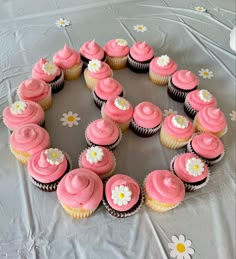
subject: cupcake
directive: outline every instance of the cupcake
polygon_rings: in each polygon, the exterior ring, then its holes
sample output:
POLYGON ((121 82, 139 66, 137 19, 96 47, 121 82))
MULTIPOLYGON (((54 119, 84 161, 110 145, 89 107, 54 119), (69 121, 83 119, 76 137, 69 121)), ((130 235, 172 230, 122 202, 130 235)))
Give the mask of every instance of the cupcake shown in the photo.
POLYGON ((103 197, 103 203, 107 211, 113 216, 119 218, 125 218, 133 215, 138 212, 142 205, 144 200, 144 196, 142 191, 138 183, 133 179, 127 175, 122 174, 118 174, 113 176, 106 182, 105 187, 105 191, 103 197))
POLYGON ((197 132, 208 132, 213 134, 219 137, 219 138, 226 134, 227 130, 227 124, 226 119, 224 114, 219 108, 211 107, 205 107, 199 111, 194 118, 193 124, 194 124, 196 133, 197 132))
POLYGON ((21 163, 26 164, 32 156, 33 155, 38 152, 42 150, 47 149, 50 145, 50 138, 48 133, 45 129, 41 127, 36 124, 27 124, 19 127, 14 130, 9 139, 10 149, 13 154, 21 163))
POLYGON ((177 149, 185 146, 191 138, 194 132, 194 128, 192 123, 189 119, 185 117, 180 115, 171 114, 165 118, 162 124, 160 134, 160 140, 163 145, 171 149, 177 149))
POLYGON ((77 51, 70 48, 65 44, 64 48, 58 51, 53 57, 53 63, 65 72, 64 73, 65 80, 74 80, 80 77, 82 70, 83 63, 81 62, 80 53, 77 51))
POLYGON ((109 150, 113 150, 117 147, 121 140, 122 136, 120 128, 114 122, 109 119, 104 119, 103 118, 95 120, 88 125, 85 131, 85 136, 87 143, 89 147, 94 146, 102 146, 108 148, 109 150))
POLYGON ((223 159, 225 152, 224 146, 220 138, 210 133, 205 132, 207 133, 202 133, 194 135, 192 139, 188 142, 187 147, 187 152, 190 152, 195 154, 203 160, 208 166, 212 166, 214 165, 223 159))
POLYGON ((172 159, 170 164, 170 168, 171 170, 184 184, 186 191, 192 192, 197 190, 205 186, 209 180, 210 174, 209 175, 209 170, 206 164, 196 155, 192 153, 186 153, 182 154, 179 154, 172 159))
POLYGON ((177 70, 172 76, 169 81, 168 86, 167 92, 170 98, 176 101, 181 102, 183 103, 185 100, 187 94, 192 91, 197 89, 199 84, 199 80, 197 76, 190 71, 186 70, 177 70))
POLYGON ((129 51, 129 47, 127 41, 123 39, 113 39, 111 40, 105 44, 104 48, 107 59, 106 61, 110 66, 113 69, 122 69, 126 67, 129 51))
POLYGON ((44 112, 41 106, 35 102, 31 101, 18 101, 6 107, 3 111, 3 123, 12 131, 16 129, 18 127, 26 124, 33 123, 43 126, 44 124, 44 112))
POLYGON ((99 61, 99 60, 94 59, 90 61, 89 62, 88 67, 85 69, 84 74, 85 81, 88 88, 92 91, 94 88, 97 82, 103 79, 108 78, 113 76, 113 72, 109 66, 109 65, 104 62, 99 61))
POLYGON ((129 127, 133 114, 133 108, 131 104, 125 99, 121 97, 117 96, 113 96, 108 99, 106 103, 102 106, 101 113, 103 118, 107 118, 112 120, 119 125, 119 126, 123 132, 127 130, 129 127))
POLYGON ((154 56, 154 51, 152 47, 150 46, 144 41, 145 42, 138 42, 134 43, 130 50, 128 57, 128 66, 133 72, 140 73, 145 73, 149 71, 149 65, 151 61, 154 56))
POLYGON ((35 79, 28 79, 24 81, 23 81, 18 88, 17 93, 20 100, 25 101, 33 101, 38 103, 43 109, 44 110, 46 110, 50 108, 52 104, 52 90, 50 86, 48 84, 41 80, 35 79))
POLYGON ((170 77, 176 72, 177 68, 177 64, 166 55, 161 55, 163 56, 153 58, 150 64, 149 71, 149 77, 152 82, 157 85, 162 86, 167 85, 170 77))
POLYGON ((56 191, 58 183, 59 183, 63 176, 67 173, 72 169, 72 165, 71 160, 67 154, 56 148, 51 148, 44 150, 40 151, 32 155, 27 165, 28 172, 31 180, 33 184, 43 191, 49 192, 56 191))
POLYGON ((143 102, 139 104, 134 108, 133 118, 132 118, 130 126, 133 131, 133 132, 142 137, 150 137, 156 134, 160 128, 162 119, 162 113, 160 109, 156 106, 153 104, 149 102, 143 102))
POLYGON ((112 152, 106 148, 105 148, 101 146, 94 146, 96 147, 91 147, 85 150, 80 154, 79 159, 79 167, 88 169, 92 171, 98 175, 102 180, 104 180, 110 177, 115 169, 116 165, 116 161, 114 156, 112 152))
POLYGON ((191 118, 194 119, 195 116, 197 112, 201 110, 204 107, 217 107, 217 102, 215 98, 211 95, 211 93, 206 90, 202 89, 202 90, 197 89, 188 93, 185 99, 184 106, 184 110, 187 115, 191 118))
POLYGON ((92 93, 93 93, 93 98, 96 105, 100 110, 102 106, 104 104, 105 104, 108 99, 113 96, 118 96, 122 97, 124 95, 124 91, 122 85, 116 80, 112 78, 105 78, 105 79, 98 81, 95 86, 92 93))
POLYGON ((98 175, 91 171, 87 169, 82 168, 78 168, 71 171, 65 175, 59 183, 57 187, 57 195, 60 202, 65 211, 69 215, 73 218, 78 219, 86 218, 92 215, 98 207, 102 199, 103 191, 103 184, 101 180, 98 175))
POLYGON ((64 85, 64 72, 54 64, 42 58, 39 62, 36 63, 32 70, 32 76, 33 78, 41 80, 49 84, 49 85, 52 89, 52 93, 56 93, 63 89, 64 85))
POLYGON ((173 209, 181 203, 185 196, 185 188, 183 182, 176 176, 171 172, 167 170, 155 170, 148 174, 144 181, 145 200, 145 204, 150 208, 155 211, 160 212, 164 212, 173 209))

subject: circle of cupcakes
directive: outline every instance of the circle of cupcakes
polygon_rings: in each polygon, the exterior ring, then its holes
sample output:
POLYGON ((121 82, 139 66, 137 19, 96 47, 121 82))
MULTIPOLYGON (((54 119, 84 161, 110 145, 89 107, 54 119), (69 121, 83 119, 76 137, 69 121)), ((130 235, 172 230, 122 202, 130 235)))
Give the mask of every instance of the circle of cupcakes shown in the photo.
POLYGON ((103 191, 103 184, 101 180, 98 175, 91 171, 87 169, 83 168, 79 168, 71 171, 64 176, 59 183, 57 187, 57 195, 60 202, 66 213, 73 218, 78 219, 86 218, 92 215, 98 207, 102 199, 103 191))
POLYGON ((48 133, 45 129, 41 127, 36 124, 25 124, 15 129, 11 135, 9 140, 10 148, 10 149, 12 153, 21 163, 26 164, 32 156, 34 154, 42 150, 49 148, 50 144, 50 138, 48 133))
POLYGON ((107 118, 112 120, 119 125, 119 126, 123 132, 127 130, 129 127, 133 114, 133 108, 131 104, 127 100, 122 97, 117 96, 113 96, 108 99, 106 103, 102 106, 101 113, 103 118, 107 118))
POLYGON ((144 181, 145 203, 146 206, 157 212, 164 212, 172 209, 178 206, 183 200, 185 196, 185 187, 182 181, 176 176, 171 172, 167 170, 154 170, 147 175, 144 181))
POLYGON ((62 90, 64 86, 64 74, 63 70, 62 70, 53 63, 46 60, 47 59, 41 58, 35 65, 32 70, 32 76, 33 78, 41 80, 49 84, 49 85, 52 89, 52 93, 56 93, 62 90))
POLYGON ((171 149, 177 149, 185 146, 192 137, 192 136, 194 132, 194 127, 191 121, 186 117, 181 115, 171 114, 165 118, 162 124, 160 134, 160 140, 163 145, 171 149))
POLYGON ((208 183, 210 176, 209 170, 206 164, 196 155, 192 153, 186 153, 182 154, 179 154, 172 159, 170 164, 170 168, 173 173, 182 181, 183 181, 186 191, 192 192, 197 190, 203 187, 208 183))
POLYGON ((17 90, 17 93, 20 100, 25 101, 33 101, 38 103, 43 109, 44 110, 46 110, 50 108, 52 104, 52 90, 50 86, 48 84, 41 80, 35 79, 27 79, 20 84, 17 90))
POLYGON ((179 70, 175 72, 171 77, 168 84, 167 92, 170 98, 178 102, 184 102, 187 94, 192 91, 197 89, 199 84, 199 80, 197 76, 190 71, 186 70, 179 70))
POLYGON ((161 127, 162 117, 162 113, 160 109, 155 105, 149 102, 141 102, 141 103, 137 105, 134 109, 133 117, 131 121, 131 125, 130 126, 133 131, 133 132, 142 137, 150 137, 156 134, 160 128, 161 127))
POLYGON ((49 192, 56 191, 58 183, 59 183, 63 176, 71 170, 72 170, 72 164, 71 160, 67 154, 56 148, 48 148, 50 149, 43 150, 39 152, 34 154, 30 159, 27 165, 28 172, 31 180, 33 184, 43 191, 49 192))
POLYGON ((64 76, 65 80, 74 80, 80 77, 82 70, 83 62, 81 62, 81 60, 80 53, 77 51, 70 48, 65 44, 64 48, 58 51, 53 57, 53 63, 57 66, 64 71, 64 76))
POLYGON ((161 55, 163 56, 153 58, 150 64, 149 71, 149 77, 152 82, 157 85, 162 86, 167 85, 171 76, 176 72, 177 68, 177 64, 171 59, 166 55, 161 55))
POLYGON ((184 110, 187 115, 191 118, 194 119, 194 118, 198 111, 199 111, 204 107, 217 107, 217 103, 216 99, 212 96, 210 92, 204 89, 200 90, 201 89, 197 89, 188 93, 185 99, 184 106, 184 110))
POLYGON ((144 41, 145 42, 138 42, 134 43, 130 50, 128 57, 128 62, 127 64, 130 69, 134 72, 139 73, 145 73, 149 71, 149 65, 151 61, 154 56, 154 51, 152 47, 150 46, 144 41))
POLYGON ((109 119, 102 118, 95 120, 88 125, 85 131, 85 136, 87 143, 89 147, 94 146, 102 146, 108 148, 109 150, 113 150, 117 147, 120 142, 122 138, 122 134, 120 129, 118 125, 111 120, 109 119))
POLYGON ((118 96, 122 97, 124 95, 124 91, 122 85, 116 80, 110 77, 101 80, 97 82, 92 93, 93 94, 93 98, 96 105, 100 110, 103 104, 105 104, 108 99, 113 96, 118 96))
POLYGON ((44 112, 42 108, 38 103, 31 101, 18 101, 6 107, 3 111, 3 121, 6 126, 12 131, 16 129, 18 127, 26 124, 33 123, 43 126, 44 124, 44 112))
POLYGON ((106 148, 101 146, 94 146, 87 149, 86 149, 80 154, 79 159, 79 167, 81 168, 85 168, 90 170, 97 174, 102 180, 104 180, 110 177, 114 171, 116 166, 116 161, 114 156, 112 152, 106 148))
POLYGON ((94 60, 89 61, 87 68, 84 71, 84 75, 85 81, 87 86, 90 91, 94 91, 93 90, 97 82, 103 79, 108 78, 113 76, 113 72, 109 65, 106 63, 96 59, 92 59, 94 60))
POLYGON ((104 48, 107 60, 106 61, 110 66, 113 69, 122 69, 126 67, 129 51, 129 47, 127 41, 123 39, 113 39, 111 40, 105 44, 104 48))
POLYGON ((194 135, 187 145, 187 152, 190 152, 195 154, 203 160, 208 166, 212 166, 214 165, 223 159, 225 152, 224 146, 222 142, 219 137, 210 133, 204 132, 206 133, 202 133, 194 135))
POLYGON ((128 176, 123 174, 116 174, 107 181, 105 185, 105 189, 103 197, 103 203, 107 211, 113 216, 119 218, 125 218, 133 215, 138 212, 142 205, 144 200, 144 196, 142 191, 139 185, 135 180, 128 176))

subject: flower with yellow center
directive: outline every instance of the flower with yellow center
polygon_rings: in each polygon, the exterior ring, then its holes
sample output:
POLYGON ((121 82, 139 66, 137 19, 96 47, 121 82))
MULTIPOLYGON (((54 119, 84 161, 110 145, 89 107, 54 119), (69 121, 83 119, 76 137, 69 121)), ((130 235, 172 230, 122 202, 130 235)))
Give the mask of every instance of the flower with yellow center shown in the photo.
POLYGON ((128 44, 126 40, 122 39, 116 39, 116 41, 117 45, 122 46, 127 46, 128 44))
POLYGON ((188 120, 184 117, 180 115, 176 115, 172 117, 172 122, 175 127, 184 129, 185 128, 188 126, 188 120))
POLYGON ((116 186, 112 191, 112 198, 113 202, 119 206, 127 205, 130 201, 132 196, 132 193, 128 186, 127 186, 119 185, 121 186, 116 186))
POLYGON ((206 12, 206 8, 205 8, 201 6, 197 6, 196 8, 195 6, 195 10, 199 12, 206 12))
POLYGON ((89 148, 88 148, 86 152, 86 160, 91 164, 95 164, 101 161, 102 161, 103 157, 104 157, 104 153, 102 149, 103 148, 101 148, 97 146, 89 148))
POLYGON ((60 19, 56 21, 56 25, 59 27, 65 27, 70 25, 70 21, 66 20, 67 19, 60 18, 60 19))
POLYGON ((117 97, 114 102, 115 105, 118 109, 123 110, 128 110, 130 106, 130 103, 125 99, 121 97, 117 97))
POLYGON ((94 72, 95 72, 95 73, 99 71, 102 66, 102 65, 101 61, 96 59, 91 59, 93 60, 89 61, 88 68, 89 71, 94 72))
POLYGON ((27 105, 25 102, 21 101, 18 101, 14 103, 10 106, 10 109, 11 113, 17 115, 15 114, 20 114, 26 109, 27 105))
POLYGON ((209 69, 200 68, 202 69, 198 71, 199 75, 200 76, 204 78, 205 79, 212 79, 210 78, 214 77, 214 75, 212 71, 209 71, 209 69))
POLYGON ((70 111, 67 113, 63 113, 62 117, 63 115, 63 117, 60 118, 60 121, 64 122, 61 124, 64 126, 68 125, 69 127, 73 127, 74 125, 78 125, 78 121, 80 121, 80 116, 79 118, 77 113, 72 113, 74 112, 70 111))
POLYGON ((186 165, 186 171, 191 175, 196 177, 201 175, 203 173, 204 169, 204 164, 200 159, 194 158, 190 158, 192 159, 188 159, 186 165))
POLYGON ((209 91, 203 89, 199 91, 199 95, 201 100, 205 102, 210 102, 212 98, 212 96, 209 91))
POLYGON ((53 75, 57 73, 57 69, 58 69, 56 65, 50 62, 47 62, 42 65, 42 69, 44 72, 45 73, 49 75, 53 75))
POLYGON ((64 159, 64 154, 59 149, 55 148, 49 148, 51 149, 46 149, 44 153, 45 153, 46 157, 46 160, 52 165, 57 165, 61 163, 64 159))
POLYGON ((143 32, 147 31, 147 27, 141 24, 140 25, 138 24, 136 25, 135 26, 134 24, 133 29, 138 32, 143 32))

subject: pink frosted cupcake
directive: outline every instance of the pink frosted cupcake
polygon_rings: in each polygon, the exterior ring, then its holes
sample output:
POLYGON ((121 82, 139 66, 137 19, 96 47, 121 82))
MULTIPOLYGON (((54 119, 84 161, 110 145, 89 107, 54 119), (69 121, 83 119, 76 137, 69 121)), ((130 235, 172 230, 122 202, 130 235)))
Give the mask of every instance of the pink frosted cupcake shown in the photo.
POLYGON ((84 74, 85 81, 88 88, 92 91, 94 88, 97 82, 103 79, 108 78, 113 76, 113 72, 108 64, 104 62, 99 61, 99 60, 94 59, 90 61, 89 62, 88 67, 85 69, 84 74))
POLYGON ((65 211, 69 215, 73 218, 78 219, 86 218, 92 215, 98 207, 102 199, 103 191, 103 185, 101 180, 98 175, 91 171, 83 168, 78 168, 80 169, 75 169, 66 174, 59 183, 57 187, 57 195, 60 202, 65 211))
POLYGON ((208 183, 210 176, 209 170, 206 164, 196 155, 192 153, 186 153, 182 154, 179 154, 172 159, 170 164, 170 168, 171 170, 179 179, 183 181, 186 191, 192 192, 197 190, 203 187, 208 183))
POLYGON ((170 115, 166 117, 162 124, 160 134, 160 140, 163 145, 169 148, 173 149, 177 149, 185 146, 192 137, 192 136, 194 132, 194 127, 192 123, 189 119, 185 117, 180 115, 170 114, 170 115))
POLYGON ((138 42, 134 43, 130 50, 128 57, 128 66, 133 72, 140 73, 145 73, 149 71, 149 65, 154 55, 154 51, 152 47, 150 46, 144 41, 145 42, 138 42))
POLYGON ((90 123, 87 127, 85 131, 85 136, 87 143, 89 147, 94 146, 102 146, 107 148, 110 150, 114 150, 120 142, 122 137, 122 134, 120 128, 113 121, 109 119, 105 119, 101 118, 94 121, 90 123))
POLYGON ((54 64, 64 71, 64 74, 65 80, 74 80, 80 77, 82 70, 83 63, 81 62, 80 53, 77 51, 70 48, 65 44, 64 48, 60 50, 53 56, 53 60, 54 64))
POLYGON ((197 89, 188 93, 185 99, 184 106, 184 110, 187 115, 191 118, 193 119, 198 111, 199 111, 204 107, 208 107, 212 106, 213 107, 217 107, 217 102, 215 98, 211 95, 211 93, 206 90, 202 89, 202 90, 197 89))
POLYGON ((166 55, 163 55, 159 57, 156 57, 151 61, 149 69, 149 77, 151 81, 157 85, 163 86, 168 84, 170 77, 171 76, 176 72, 177 68, 177 64, 166 55))
POLYGON ((119 125, 122 131, 126 131, 129 127, 133 114, 133 108, 131 104, 125 99, 121 97, 117 96, 113 96, 108 99, 106 103, 102 106, 101 113, 103 118, 108 118, 112 120, 119 125))
POLYGON ((39 152, 34 154, 29 161, 27 165, 28 172, 33 183, 36 186, 41 190, 47 192, 56 191, 59 182, 66 173, 72 169, 72 165, 71 160, 67 154, 56 148, 51 148, 49 149, 43 150, 39 152))
POLYGON ((51 88, 48 84, 41 80, 35 79, 28 79, 24 81, 23 81, 18 88, 17 93, 19 97, 20 100, 25 101, 33 101, 38 103, 44 109, 42 110, 46 110, 50 108, 52 104, 52 92, 51 88))
POLYGON ((12 131, 16 129, 18 127, 26 124, 33 123, 43 126, 44 124, 44 112, 41 106, 35 102, 31 101, 17 101, 11 105, 6 107, 3 112, 3 121, 6 126, 12 131))
POLYGON ((144 181, 145 199, 145 204, 150 208, 158 212, 164 212, 174 208, 180 204, 183 200, 185 196, 185 188, 183 182, 176 176, 171 172, 167 170, 155 170, 148 174, 144 181))
POLYGON ((49 84, 52 89, 52 93, 56 93, 63 89, 64 85, 64 74, 63 70, 62 70, 54 64, 42 58, 39 62, 36 63, 32 70, 32 76, 33 78, 41 80, 49 84))
POLYGON ((129 47, 127 41, 123 39, 113 39, 111 40, 105 44, 104 48, 106 55, 107 59, 107 63, 109 64, 112 69, 122 69, 126 67, 129 51, 129 47))
POLYGON ((170 98, 176 101, 180 102, 184 102, 187 94, 192 91, 197 89, 199 84, 199 80, 197 76, 190 71, 186 70, 177 70, 172 76, 169 81, 167 92, 170 98))
POLYGON ((144 137, 148 137, 152 136, 157 133, 161 126, 162 118, 162 113, 160 109, 156 106, 153 104, 149 102, 142 102, 135 107, 132 120, 131 121, 131 129, 138 135, 144 137))
POLYGON ((36 124, 27 124, 21 126, 14 130, 9 139, 10 149, 13 154, 21 163, 26 164, 32 156, 33 155, 38 152, 42 150, 47 149, 50 145, 50 138, 48 132, 44 129, 36 124))
POLYGON ((92 171, 98 175, 102 180, 104 180, 110 177, 114 171, 116 166, 116 161, 114 156, 112 152, 106 148, 105 148, 101 146, 94 146, 96 147, 91 147, 85 150, 80 154, 79 161, 79 167, 84 168, 86 168, 92 171))
POLYGON ((134 215, 139 210, 143 203, 144 199, 143 193, 138 183, 130 177, 122 174, 118 174, 111 177, 106 183, 105 188, 105 192, 103 198, 103 203, 108 212, 113 216, 119 218, 125 218, 134 215))

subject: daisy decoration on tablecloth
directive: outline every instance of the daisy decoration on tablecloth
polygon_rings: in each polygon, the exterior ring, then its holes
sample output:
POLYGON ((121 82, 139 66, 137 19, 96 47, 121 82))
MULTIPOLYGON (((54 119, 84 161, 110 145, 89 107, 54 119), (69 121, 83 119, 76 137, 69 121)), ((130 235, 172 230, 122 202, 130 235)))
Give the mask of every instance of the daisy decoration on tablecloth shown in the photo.
POLYGON ((138 32, 143 32, 147 31, 147 27, 142 24, 139 25, 139 24, 136 25, 135 26, 134 24, 133 29, 138 32))
POLYGON ((165 109, 163 112, 163 116, 166 117, 170 115, 171 114, 177 114, 178 112, 170 108, 171 109, 165 109))
POLYGON ((64 126, 68 125, 69 127, 73 127, 74 125, 78 125, 78 121, 82 120, 81 119, 80 116, 79 118, 77 113, 72 113, 74 112, 70 111, 67 113, 63 113, 62 118, 61 116, 60 121, 64 122, 61 124, 64 126))
POLYGON ((212 79, 210 78, 214 77, 214 75, 212 71, 209 71, 209 69, 200 68, 202 69, 198 71, 199 75, 200 76, 204 78, 205 79, 212 79))
POLYGON ((132 195, 132 193, 128 186, 119 185, 121 186, 116 186, 112 191, 112 197, 114 204, 117 204, 118 206, 127 205, 131 199, 132 195))
POLYGON ((66 27, 70 25, 72 23, 68 20, 63 18, 59 18, 61 19, 57 20, 55 24, 59 27, 66 27))
POLYGON ((195 6, 195 10, 199 12, 206 12, 206 8, 205 8, 201 6, 197 6, 196 8, 195 6))
POLYGON ((236 111, 233 110, 229 115, 231 120, 234 121, 236 121, 236 111))

